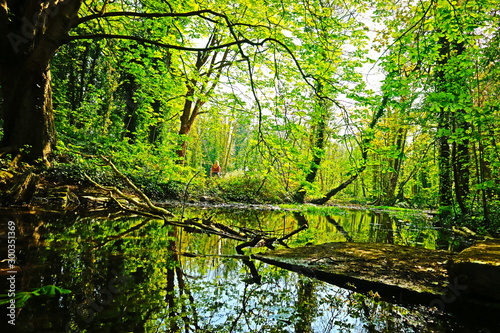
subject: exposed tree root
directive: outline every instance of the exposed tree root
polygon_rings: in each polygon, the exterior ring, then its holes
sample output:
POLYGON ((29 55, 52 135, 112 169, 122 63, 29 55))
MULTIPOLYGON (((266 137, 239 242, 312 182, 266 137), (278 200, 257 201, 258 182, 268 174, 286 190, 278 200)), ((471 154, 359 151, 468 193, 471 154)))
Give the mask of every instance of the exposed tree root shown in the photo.
POLYGON ((193 218, 181 220, 174 220, 174 214, 167 210, 152 203, 148 196, 142 191, 126 176, 114 165, 112 161, 102 155, 101 157, 107 165, 111 167, 115 174, 123 180, 133 190, 133 194, 128 194, 114 186, 105 186, 96 182, 87 175, 84 176, 95 186, 108 193, 109 197, 124 211, 144 216, 155 219, 160 219, 164 221, 164 225, 171 225, 181 227, 190 232, 197 233, 203 233, 217 235, 224 238, 233 239, 244 243, 237 246, 237 251, 241 254, 244 247, 265 246, 273 250, 276 243, 286 246, 284 241, 302 230, 306 229, 307 225, 301 227, 282 237, 271 237, 268 232, 258 231, 242 228, 236 229, 226 225, 212 221, 212 219, 207 219, 193 218))
POLYGON ((35 190, 36 185, 39 179, 39 176, 30 170, 27 170, 22 173, 14 175, 12 179, 9 181, 9 185, 7 185, 1 196, 2 202, 6 202, 15 204, 19 204, 25 202, 29 202, 35 190))
MULTIPOLYGON (((3 159, 1 160, 0 181, 0 204, 15 204, 28 203, 30 202, 40 177, 36 172, 35 168, 26 164, 21 162, 22 158, 21 154, 16 154, 11 160, 3 159)), ((0 152, 0 156, 10 152, 5 150, 0 152)))

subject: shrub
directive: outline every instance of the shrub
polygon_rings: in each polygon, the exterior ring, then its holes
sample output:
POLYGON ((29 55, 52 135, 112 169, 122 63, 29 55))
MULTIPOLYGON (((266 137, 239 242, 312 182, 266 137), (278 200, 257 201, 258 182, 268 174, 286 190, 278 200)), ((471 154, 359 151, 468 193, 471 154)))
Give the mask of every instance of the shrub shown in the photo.
POLYGON ((278 188, 269 177, 254 174, 239 172, 233 172, 220 179, 216 178, 212 178, 216 186, 213 187, 212 194, 217 196, 226 201, 231 201, 249 203, 280 203, 284 201, 286 197, 286 193, 278 189, 278 188))

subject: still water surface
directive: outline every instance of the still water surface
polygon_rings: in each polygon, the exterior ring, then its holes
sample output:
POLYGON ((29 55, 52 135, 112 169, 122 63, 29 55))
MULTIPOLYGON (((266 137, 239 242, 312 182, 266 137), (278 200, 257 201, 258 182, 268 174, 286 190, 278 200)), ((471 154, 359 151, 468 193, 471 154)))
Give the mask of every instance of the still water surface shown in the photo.
MULTIPOLYGON (((494 332, 478 323, 472 323, 422 307, 407 308, 381 301, 369 295, 363 295, 256 261, 251 265, 235 256, 236 241, 203 234, 193 234, 179 228, 163 226, 163 222, 139 217, 94 217, 3 214, 0 218, 3 230, 7 230, 7 221, 14 221, 16 229, 16 254, 19 264, 15 282, 17 295, 31 296, 16 313, 16 332, 482 332, 494 332), (64 295, 52 289, 52 295, 35 295, 28 292, 52 285, 72 291, 64 295)), ((376 242, 454 250, 453 242, 444 238, 427 217, 421 214, 399 213, 390 217, 387 213, 353 210, 324 214, 255 210, 235 210, 190 208, 182 211, 185 217, 204 217, 227 225, 268 231, 283 236, 307 222, 309 228, 292 237, 287 243, 291 247, 329 242, 376 242)), ((6 251, 4 234, 2 238, 2 251, 6 251)), ((1 278, 7 277, 4 264, 1 278)), ((265 250, 252 248, 248 253, 265 250)), ((182 210, 173 208, 179 216, 182 210)))

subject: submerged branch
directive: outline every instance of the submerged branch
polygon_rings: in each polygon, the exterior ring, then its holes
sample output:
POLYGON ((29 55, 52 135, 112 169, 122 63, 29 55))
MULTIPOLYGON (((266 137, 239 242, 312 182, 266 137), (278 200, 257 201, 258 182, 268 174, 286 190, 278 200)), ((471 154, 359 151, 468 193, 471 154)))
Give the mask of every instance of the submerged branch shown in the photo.
MULTIPOLYGON (((265 246, 273 250, 275 241, 276 242, 286 247, 284 241, 299 232, 307 228, 306 224, 280 238, 276 237, 271 237, 265 232, 256 232, 252 230, 241 228, 237 230, 229 226, 220 223, 214 222, 210 219, 191 218, 177 221, 172 219, 175 215, 166 209, 155 205, 145 193, 141 190, 126 176, 119 170, 110 159, 104 156, 100 156, 106 163, 105 165, 110 166, 116 175, 124 181, 133 190, 134 194, 128 194, 114 186, 106 186, 98 183, 87 175, 84 176, 95 186, 108 193, 109 197, 116 202, 117 206, 124 211, 147 217, 151 219, 164 220, 164 225, 170 225, 184 228, 187 232, 211 234, 216 235, 223 238, 232 239, 243 243, 237 246, 237 252, 241 254, 244 247, 255 246, 265 246)), ((127 233, 143 226, 143 223, 118 236, 117 237, 123 236, 127 233)))

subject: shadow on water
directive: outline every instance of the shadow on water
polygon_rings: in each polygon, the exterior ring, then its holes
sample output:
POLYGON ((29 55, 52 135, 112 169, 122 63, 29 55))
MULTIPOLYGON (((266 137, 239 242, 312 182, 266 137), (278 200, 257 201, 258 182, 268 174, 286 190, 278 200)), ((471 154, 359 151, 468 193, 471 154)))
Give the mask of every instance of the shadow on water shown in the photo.
MULTIPOLYGON (((2 280, 8 282, 5 291, 13 286, 8 277, 15 275, 14 288, 16 296, 15 327, 17 332, 451 332, 479 332, 481 327, 467 327, 451 316, 423 308, 407 308, 380 301, 376 295, 363 295, 249 259, 236 253, 237 241, 201 234, 191 234, 179 228, 163 227, 163 222, 141 218, 96 218, 73 216, 53 216, 6 214, 0 216, 1 250, 5 257, 8 253, 8 228, 13 225, 15 229, 15 267, 9 267, 7 261, 3 261, 0 272, 2 280), (54 286, 70 290, 69 294, 61 293, 57 288, 47 295, 36 291, 45 286, 54 286)), ((185 212, 186 217, 205 216, 230 226, 271 232, 281 237, 306 224, 310 227, 287 240, 290 247, 329 242, 373 242, 437 248, 450 247, 450 243, 443 242, 438 230, 434 228, 429 220, 421 216, 390 216, 384 213, 354 211, 325 216, 292 212, 203 210, 193 209, 185 212)), ((9 317, 4 316, 0 327, 8 326, 9 317)), ((245 249, 248 254, 262 249, 245 249)), ((4 296, 4 300, 10 301, 15 298, 4 296)))

